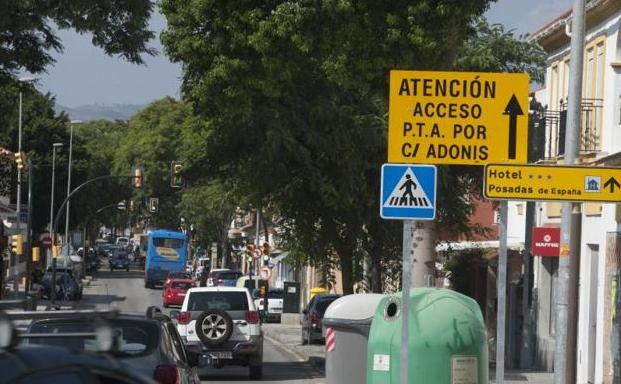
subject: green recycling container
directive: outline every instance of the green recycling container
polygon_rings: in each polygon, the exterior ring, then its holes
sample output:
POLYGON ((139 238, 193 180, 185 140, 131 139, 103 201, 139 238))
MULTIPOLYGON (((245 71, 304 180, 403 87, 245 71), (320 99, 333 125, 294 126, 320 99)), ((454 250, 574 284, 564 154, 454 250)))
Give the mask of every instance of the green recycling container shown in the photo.
MULTIPOLYGON (((488 349, 485 325, 479 306, 473 299, 449 289, 414 288, 410 290, 409 345, 409 384, 488 384, 488 349)), ((401 329, 400 294, 384 298, 379 304, 371 325, 368 344, 367 359, 367 384, 400 384, 400 359, 401 329)))

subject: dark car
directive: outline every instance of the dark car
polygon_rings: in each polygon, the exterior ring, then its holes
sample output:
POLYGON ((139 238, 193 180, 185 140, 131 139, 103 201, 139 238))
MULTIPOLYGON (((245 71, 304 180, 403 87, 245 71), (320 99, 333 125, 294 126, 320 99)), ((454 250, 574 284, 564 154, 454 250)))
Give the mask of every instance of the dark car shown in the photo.
POLYGON ((321 294, 313 297, 303 311, 302 326, 302 332, 301 336, 302 340, 302 344, 310 344, 316 341, 322 341, 324 337, 322 330, 322 320, 326 310, 330 304, 341 296, 334 294, 321 294))
MULTIPOLYGON (((80 300, 82 296, 82 291, 80 286, 77 282, 73 275, 60 269, 56 273, 56 299, 73 301, 80 300)), ((48 270, 43 276, 41 280, 41 296, 45 298, 51 298, 53 272, 48 270)))
POLYGON ((77 352, 68 348, 60 346, 26 345, 20 345, 0 350, 0 366, 0 384, 10 384, 79 383, 149 384, 156 384, 151 379, 134 373, 132 369, 103 354, 77 352))
MULTIPOLYGON (((146 376, 155 378, 160 384, 186 383, 192 384, 200 382, 195 362, 187 353, 175 326, 169 318, 160 313, 148 318, 143 315, 122 314, 105 320, 118 338, 116 350, 110 353, 133 372, 137 372, 146 376)), ((44 334, 63 333, 95 333, 95 323, 79 316, 72 318, 36 320, 28 327, 28 333, 33 334, 40 333, 44 334)), ((27 341, 31 344, 61 344, 81 353, 92 351, 97 341, 93 337, 57 339, 31 337, 27 341)))
POLYGON ((126 251, 119 248, 115 248, 111 253, 109 260, 109 265, 110 271, 117 269, 124 269, 129 273, 130 267, 130 262, 129 257, 126 251))
POLYGON ((236 286, 237 280, 244 274, 240 271, 226 270, 212 270, 208 276, 207 282, 207 286, 236 286))

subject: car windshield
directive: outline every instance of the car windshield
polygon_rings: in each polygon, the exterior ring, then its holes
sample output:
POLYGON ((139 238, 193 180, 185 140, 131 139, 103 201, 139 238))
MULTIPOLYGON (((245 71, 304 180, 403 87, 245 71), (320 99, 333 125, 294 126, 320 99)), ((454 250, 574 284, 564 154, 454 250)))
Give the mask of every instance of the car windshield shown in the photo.
POLYGON ((239 272, 220 272, 216 274, 216 278, 218 279, 227 280, 237 280, 241 275, 241 273, 239 272))
POLYGON ((269 290, 268 293, 268 300, 269 298, 276 299, 282 299, 283 297, 283 291, 281 290, 269 290))
POLYGON ((179 249, 177 248, 182 248, 184 244, 184 240, 182 239, 170 238, 153 238, 153 242, 154 246, 159 247, 172 248, 179 249))
MULTIPOLYGON (((118 349, 111 354, 120 356, 137 356, 147 354, 157 347, 159 331, 157 325, 145 322, 114 320, 109 323, 113 331, 113 333, 118 339, 118 349)), ((95 330, 92 323, 84 322, 79 323, 75 322, 50 322, 43 321, 35 322, 29 329, 30 333, 44 333, 48 334, 71 333, 91 333, 95 330)), ((28 343, 36 344, 66 346, 81 351, 95 352, 98 350, 97 343, 94 337, 50 338, 38 338, 34 337, 28 339, 28 343)))
POLYGON ((323 315, 330 304, 338 298, 336 297, 332 298, 330 298, 320 299, 316 304, 315 309, 322 317, 323 315))
POLYGON ((171 285, 172 288, 187 289, 192 288, 193 286, 193 284, 189 282, 172 282, 171 285))
POLYGON ((188 311, 202 311, 214 309, 218 309, 228 311, 245 311, 249 310, 247 297, 245 292, 237 291, 209 291, 205 292, 194 292, 190 294, 188 305, 188 311))

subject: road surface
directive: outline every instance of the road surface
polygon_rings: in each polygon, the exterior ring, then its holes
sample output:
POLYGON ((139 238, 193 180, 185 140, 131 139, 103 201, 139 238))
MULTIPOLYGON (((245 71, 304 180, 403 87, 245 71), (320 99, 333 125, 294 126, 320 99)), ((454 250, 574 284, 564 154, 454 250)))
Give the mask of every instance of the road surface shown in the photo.
MULTIPOLYGON (((154 289, 145 289, 142 277, 144 272, 133 267, 130 273, 120 269, 112 272, 102 269, 84 292, 84 297, 80 306, 91 307, 99 309, 116 309, 126 312, 137 312, 144 313, 147 307, 153 305, 161 307, 162 301, 162 290, 158 288, 154 289)), ((262 383, 295 384, 319 384, 327 382, 323 376, 306 362, 301 362, 287 352, 273 340, 266 340, 264 346, 264 371, 262 383)), ((248 379, 248 369, 244 367, 228 367, 221 369, 207 369, 202 379, 207 383, 246 383, 255 382, 248 379)), ((104 259, 102 265, 106 265, 104 259)))

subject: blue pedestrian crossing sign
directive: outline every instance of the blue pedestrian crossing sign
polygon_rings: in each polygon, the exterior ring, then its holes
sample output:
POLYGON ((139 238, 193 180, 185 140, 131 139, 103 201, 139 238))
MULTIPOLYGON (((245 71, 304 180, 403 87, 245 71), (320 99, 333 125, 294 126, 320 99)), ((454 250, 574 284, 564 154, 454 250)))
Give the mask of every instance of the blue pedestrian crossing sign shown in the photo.
POLYGON ((382 166, 381 175, 380 216, 385 219, 410 220, 435 220, 436 208, 437 168, 433 165, 394 164, 390 163, 382 166))

